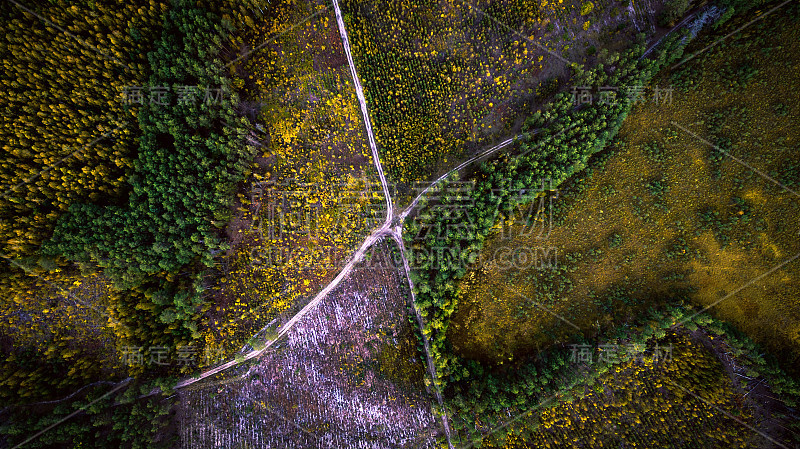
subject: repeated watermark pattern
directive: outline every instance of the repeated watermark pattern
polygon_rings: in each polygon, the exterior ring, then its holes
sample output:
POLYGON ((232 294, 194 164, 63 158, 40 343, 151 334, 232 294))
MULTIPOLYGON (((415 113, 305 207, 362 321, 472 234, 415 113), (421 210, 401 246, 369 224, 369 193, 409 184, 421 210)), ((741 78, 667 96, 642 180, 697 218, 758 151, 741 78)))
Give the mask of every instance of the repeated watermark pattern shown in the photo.
POLYGON ((225 358, 225 351, 221 348, 216 348, 204 347, 202 353, 198 347, 191 345, 186 345, 173 348, 164 346, 152 346, 148 347, 138 346, 125 346, 121 347, 121 360, 124 365, 131 366, 157 365, 162 366, 179 365, 177 366, 196 365, 207 366, 219 362, 225 358))
MULTIPOLYGON (((406 256, 411 267, 431 269, 446 268, 468 268, 476 265, 488 265, 500 270, 519 269, 557 269, 557 248, 546 244, 553 227, 553 201, 557 196, 551 179, 547 179, 511 193, 512 200, 519 204, 496 231, 496 236, 502 243, 491 251, 482 250, 467 244, 470 236, 479 230, 472 211, 477 206, 475 182, 453 182, 428 190, 424 198, 425 204, 436 204, 431 209, 435 214, 453 218, 442 221, 432 220, 423 216, 413 216, 409 219, 416 231, 410 235, 417 240, 427 240, 428 244, 421 247, 408 247, 406 256), (519 244, 511 239, 533 241, 534 245, 519 244)), ((256 232, 261 239, 272 242, 289 237, 325 238, 346 233, 352 227, 351 218, 356 217, 365 220, 368 226, 374 227, 382 224, 385 214, 381 183, 361 177, 354 182, 326 184, 301 182, 294 180, 253 182, 250 192, 251 231, 256 232), (327 207, 314 200, 314 192, 327 188, 337 200, 334 208, 327 207)), ((295 260, 309 261, 308 265, 299 269, 332 269, 344 265, 349 257, 336 248, 322 245, 269 245, 251 248, 250 260, 253 265, 265 268, 295 260)), ((429 185, 421 182, 411 186, 415 192, 425 192, 429 185)), ((502 195, 499 189, 479 194, 502 195)), ((368 258, 365 262, 369 268, 372 260, 381 260, 368 258)), ((402 260, 396 257, 393 264, 401 264, 402 260)))
POLYGON ((407 250, 408 264, 416 269, 431 269, 435 270, 452 269, 468 269, 482 266, 500 271, 511 270, 554 270, 558 268, 558 249, 553 246, 505 246, 500 246, 491 251, 463 248, 456 246, 437 246, 407 250))
MULTIPOLYGON (((125 104, 152 104, 165 106, 170 104, 170 91, 177 96, 177 104, 195 104, 202 99, 204 104, 219 104, 227 92, 223 88, 217 89, 203 88, 199 86, 174 86, 171 91, 169 86, 126 86, 125 91, 125 104)), ((590 345, 572 345, 572 363, 591 363, 611 360, 616 356, 635 354, 641 361, 648 355, 655 361, 667 361, 672 359, 672 345, 660 348, 657 344, 649 353, 643 345, 633 344, 629 345, 601 345, 596 348, 590 345)), ((178 364, 187 365, 201 357, 199 349, 190 345, 176 348, 158 347, 123 347, 123 362, 129 365, 143 364, 146 356, 150 363, 160 365, 178 364)), ((589 87, 576 87, 572 89, 573 104, 578 105, 582 104, 603 103, 615 104, 621 90, 633 104, 645 100, 646 90, 643 86, 630 86, 619 88, 606 86, 599 89, 596 96, 589 87)), ((294 201, 305 201, 290 194, 279 201, 271 202, 267 200, 267 208, 272 211, 271 220, 267 220, 269 224, 268 232, 275 236, 274 231, 282 232, 288 224, 302 223, 309 231, 318 229, 307 213, 299 214, 286 205, 294 201), (292 212, 299 219, 291 219, 292 212)), ((541 234, 536 236, 546 240, 552 227, 552 196, 548 196, 550 207, 543 203, 544 197, 530 202, 527 211, 519 211, 520 215, 527 217, 534 217, 526 231, 530 237, 534 223, 541 234), (550 214, 548 219, 542 212, 550 214)), ((519 248, 514 251, 509 248, 501 248, 504 257, 488 257, 496 262, 514 256, 516 260, 509 261, 508 266, 519 268, 520 264, 534 258, 530 255, 531 251, 536 252, 537 248, 519 248)), ((672 103, 672 88, 663 89, 656 87, 653 91, 652 100, 657 103, 672 103)), ((348 191, 343 190, 343 204, 355 204, 364 199, 362 192, 348 191)), ((474 202, 466 192, 462 195, 456 195, 456 203, 449 204, 453 209, 470 207, 474 202)), ((215 363, 224 356, 220 350, 215 351, 207 348, 203 352, 202 357, 206 364, 215 363)), ((28 442, 80 412, 79 410, 33 436, 18 446, 28 442)), ((468 219, 469 223, 458 223, 456 229, 445 229, 444 232, 468 229, 474 224, 468 219)), ((448 251, 452 257, 454 248, 433 248, 432 252, 443 254, 448 251)), ((61 31, 71 36, 87 47, 86 43, 61 28, 56 27, 61 31)), ((675 67, 686 62, 706 50, 706 48, 682 61, 675 67)), ((459 254, 460 259, 476 261, 472 253, 465 257, 459 254)), ((789 2, 788 0, 777 7, 753 21, 758 20, 789 2)), ((491 431, 496 432, 517 419, 516 418, 491 431)), ((301 23, 323 12, 319 11, 304 19, 301 23)), ((550 250, 542 251, 546 259, 550 257, 550 250)), ((371 202, 360 205, 372 210, 371 202)), ((799 254, 775 268, 777 268, 797 258, 799 254)), ((553 247, 552 260, 555 266, 555 251, 553 247)), ((774 271, 774 269, 757 278, 753 282, 774 271)), ((28 10, 16 2, 11 0, 16 6, 28 10)), ((108 393, 104 397, 119 389, 121 385, 108 393)), ((429 260, 432 255, 422 255, 429 260)), ((565 62, 559 55, 552 55, 565 62)), ((740 31, 743 27, 724 38, 740 31)), ((100 55, 108 56, 95 49, 100 55)), ((539 403, 533 410, 544 404, 539 403)), ((431 201, 441 201, 432 197, 431 201)), ((365 189, 370 195, 372 190, 365 189)), ((487 14, 490 19, 497 20, 487 14)), ((261 48, 266 42, 254 50, 261 48)), ((245 54, 236 59, 242 59, 245 54)))
POLYGON ((575 363, 593 364, 594 363, 608 363, 630 357, 637 362, 642 363, 646 361, 652 361, 654 364, 660 362, 668 362, 672 361, 672 356, 673 348, 672 344, 664 346, 660 346, 656 343, 654 347, 649 350, 644 343, 633 343, 629 344, 602 344, 595 347, 588 344, 576 344, 568 345, 571 349, 570 362, 575 363))
POLYGON ((328 234, 337 233, 350 227, 347 221, 348 213, 359 213, 366 219, 369 226, 374 226, 382 222, 385 206, 382 197, 382 188, 380 182, 361 177, 354 188, 353 183, 343 182, 329 184, 301 182, 295 180, 273 181, 255 181, 250 188, 251 207, 254 217, 253 226, 262 238, 277 239, 293 234, 301 234, 313 237, 324 237, 328 234), (323 189, 330 190, 333 197, 337 198, 336 213, 332 215, 326 212, 322 204, 313 200, 314 193, 323 189), (320 223, 324 215, 332 222, 323 228, 320 223))
POLYGON ((624 99, 634 104, 641 103, 646 103, 649 99, 654 103, 658 105, 672 105, 674 88, 670 86, 666 87, 655 86, 651 88, 647 86, 637 85, 616 87, 610 86, 602 86, 595 90, 588 86, 573 86, 571 90, 573 106, 578 106, 584 104, 607 104, 614 105, 619 104, 619 101, 624 99))
POLYGON ((212 88, 212 87, 192 85, 176 85, 171 87, 166 85, 160 86, 123 86, 123 92, 124 96, 123 103, 128 105, 137 104, 151 104, 163 106, 167 106, 171 104, 170 99, 170 91, 174 93, 178 105, 195 105, 201 100, 203 104, 212 105, 216 105, 221 104, 230 93, 229 89, 225 87, 212 88))

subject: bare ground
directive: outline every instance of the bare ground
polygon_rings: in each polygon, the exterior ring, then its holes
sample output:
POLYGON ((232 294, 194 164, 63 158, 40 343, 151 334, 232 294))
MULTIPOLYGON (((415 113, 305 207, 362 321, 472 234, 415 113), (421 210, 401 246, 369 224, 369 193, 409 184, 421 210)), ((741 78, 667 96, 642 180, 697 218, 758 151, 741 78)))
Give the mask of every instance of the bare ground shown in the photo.
POLYGON ((229 372, 221 382, 206 382, 181 392, 182 415, 181 438, 183 448, 240 447, 319 448, 407 448, 432 447, 440 433, 441 424, 431 412, 431 400, 421 385, 424 368, 421 354, 417 352, 407 309, 407 299, 398 286, 403 285, 391 264, 379 263, 387 257, 381 244, 369 262, 362 263, 335 289, 297 323, 276 346, 277 350, 264 353, 250 368, 244 364, 229 372))

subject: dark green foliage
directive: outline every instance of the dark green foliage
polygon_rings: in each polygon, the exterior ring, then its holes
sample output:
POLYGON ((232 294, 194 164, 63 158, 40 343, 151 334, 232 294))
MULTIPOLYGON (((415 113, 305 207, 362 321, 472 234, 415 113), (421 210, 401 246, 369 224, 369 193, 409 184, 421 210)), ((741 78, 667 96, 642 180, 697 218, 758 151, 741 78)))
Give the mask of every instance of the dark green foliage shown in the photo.
POLYGON ((701 210, 698 214, 698 228, 702 230, 712 230, 715 236, 723 248, 729 243, 729 233, 732 223, 721 218, 719 212, 709 208, 701 210))
POLYGON ((665 255, 670 259, 682 259, 687 260, 695 256, 699 256, 698 250, 692 250, 683 237, 677 237, 672 243, 668 245, 665 251, 665 255))
POLYGON ((706 157, 709 163, 711 169, 712 179, 716 180, 721 177, 721 165, 726 156, 732 148, 732 143, 730 139, 720 135, 723 131, 723 125, 725 119, 731 111, 712 111, 708 117, 708 127, 710 135, 709 140, 712 144, 707 147, 706 152, 706 157))
POLYGON ((582 376, 569 364, 569 351, 556 350, 540 354, 538 359, 522 364, 516 369, 500 372, 493 372, 474 361, 469 361, 461 368, 460 379, 448 388, 446 406, 454 430, 460 435, 463 441, 472 440, 476 442, 476 447, 480 447, 484 438, 494 438, 497 443, 505 439, 505 432, 485 435, 479 429, 479 423, 486 423, 490 429, 501 425, 507 420, 521 414, 539 404, 544 407, 551 406, 577 383, 582 376))
MULTIPOLYGON (((586 387, 602 393, 603 384, 598 382, 600 376, 611 371, 615 365, 631 360, 637 355, 622 351, 603 358, 592 358, 592 364, 575 363, 571 356, 572 349, 564 346, 540 353, 536 359, 518 362, 504 370, 489 369, 474 361, 467 361, 461 366, 457 381, 450 383, 446 391, 446 406, 452 427, 463 441, 473 441, 478 448, 487 440, 502 445, 507 434, 529 427, 534 430, 537 424, 532 422, 526 412, 546 409, 559 403, 581 395, 586 387), (502 426, 503 431, 491 432, 502 426)), ((586 344, 595 354, 600 344, 621 345, 640 345, 645 349, 662 340, 670 327, 681 332, 691 331, 709 335, 717 342, 722 340, 730 356, 735 357, 735 365, 743 367, 753 386, 762 384, 768 388, 763 398, 780 398, 773 404, 779 424, 795 431, 800 428, 796 407, 800 398, 800 384, 779 367, 774 359, 764 356, 760 348, 751 340, 726 323, 684 306, 669 306, 660 310, 650 310, 641 320, 624 324, 605 334, 591 340, 575 338, 575 344, 586 344)), ((682 279, 683 273, 674 273, 671 278, 682 279)), ((700 381, 717 379, 712 377, 700 381)))
POLYGON ((671 73, 670 77, 671 79, 671 84, 677 91, 686 92, 697 89, 699 85, 698 81, 701 77, 701 73, 695 65, 691 64, 684 64, 671 73))
MULTIPOLYGON (((414 282, 417 304, 425 320, 423 332, 428 336, 439 379, 457 378, 459 370, 457 358, 448 350, 445 336, 450 317, 456 306, 456 282, 465 275, 468 267, 477 257, 486 237, 500 218, 513 216, 518 207, 533 201, 547 189, 552 189, 585 167, 589 157, 603 149, 613 139, 632 105, 629 100, 621 98, 614 102, 586 104, 576 108, 569 92, 560 92, 546 109, 536 112, 526 121, 520 145, 521 154, 515 157, 504 154, 485 163, 474 179, 470 207, 452 207, 447 201, 430 203, 420 211, 417 221, 409 225, 406 246, 413 254, 422 254, 415 262, 414 282)), ((588 71, 575 66, 571 85, 591 87, 645 85, 653 73, 681 56, 682 43, 676 34, 667 38, 653 60, 638 58, 644 50, 640 45, 622 53, 605 58, 605 63, 588 71)))
POLYGON ((649 182, 646 186, 650 194, 659 199, 663 198, 664 194, 669 190, 666 182, 662 179, 657 179, 649 182))
POLYGON ((195 103, 179 104, 175 91, 178 86, 198 86, 211 89, 227 89, 227 80, 220 73, 221 61, 216 57, 222 36, 230 30, 220 27, 220 18, 183 0, 176 2, 166 21, 164 31, 154 51, 147 56, 153 70, 148 86, 169 86, 167 105, 143 104, 138 114, 141 136, 134 174, 129 180, 132 189, 127 206, 102 206, 94 204, 75 204, 59 223, 51 240, 43 246, 43 253, 51 255, 61 255, 71 260, 99 265, 119 289, 131 289, 130 294, 119 306, 121 318, 138 331, 136 344, 159 344, 197 336, 196 320, 202 304, 200 274, 204 268, 212 265, 214 254, 227 248, 213 222, 225 218, 235 184, 242 179, 252 156, 242 140, 246 125, 232 110, 237 98, 228 95, 217 102, 206 102, 202 92, 195 103), (169 326, 177 321, 181 326, 169 326))
POLYGON ((662 27, 674 26, 682 17, 686 12, 689 6, 689 0, 667 0, 665 3, 664 8, 657 18, 658 25, 662 27))
POLYGON ((745 88, 754 77, 758 74, 758 70, 752 67, 751 61, 746 61, 735 67, 732 67, 728 65, 723 68, 720 74, 723 83, 729 90, 733 90, 745 88))
POLYGON ((619 234, 615 232, 616 233, 613 233, 609 236, 608 241, 609 248, 615 248, 619 246, 623 243, 623 237, 619 234))
POLYGON ((796 377, 796 367, 790 367, 795 371, 788 374, 786 369, 781 367, 776 357, 767 353, 752 340, 733 326, 726 322, 718 320, 706 314, 700 314, 691 318, 687 325, 704 326, 706 330, 715 334, 715 338, 724 338, 730 352, 737 360, 737 364, 744 368, 750 384, 755 387, 762 383, 766 385, 768 389, 761 399, 771 401, 774 408, 771 412, 777 420, 782 421, 780 425, 790 431, 791 437, 796 443, 800 443, 800 416, 797 409, 800 404, 800 384, 796 377))
POLYGON ((665 153, 662 145, 657 141, 652 142, 644 145, 643 149, 645 154, 650 158, 655 161, 659 162, 663 162, 665 153))
POLYGON ((734 196, 731 200, 729 210, 722 213, 711 208, 704 208, 698 211, 696 235, 698 235, 703 231, 711 230, 720 244, 724 247, 728 245, 732 239, 742 246, 749 247, 753 239, 753 232, 759 232, 764 230, 764 218, 752 216, 751 207, 747 201, 739 197, 734 196))
POLYGON ((664 179, 654 179, 646 184, 647 190, 654 200, 653 205, 658 208, 666 211, 666 206, 664 202, 664 196, 669 190, 667 183, 664 179))
POLYGON ((725 12, 723 14, 714 25, 714 29, 719 27, 735 15, 745 16, 743 15, 749 11, 760 7, 769 3, 771 0, 718 0, 715 5, 725 12))
POLYGON ((777 172, 773 171, 772 176, 780 180, 782 184, 794 189, 800 187, 800 162, 796 161, 787 163, 781 165, 777 172))
POLYGON ((638 196, 632 196, 632 202, 631 207, 633 214, 648 223, 653 223, 654 221, 650 214, 650 210, 646 207, 644 199, 638 196))
POLYGON ((601 193, 603 200, 607 200, 615 195, 617 192, 613 185, 606 185, 601 188, 601 193))
POLYGON ((54 424, 58 424, 25 444, 26 448, 88 447, 102 449, 166 449, 174 447, 179 442, 174 427, 170 427, 170 412, 174 403, 162 393, 142 398, 157 388, 169 393, 175 379, 157 379, 151 382, 124 381, 114 386, 96 387, 74 399, 43 407, 22 407, 9 410, 10 417, 0 428, 0 435, 5 436, 12 445, 19 444, 54 424), (77 411, 69 420, 65 417, 77 411))
MULTIPOLYGON (((527 133, 520 143, 521 155, 514 157, 506 154, 486 162, 475 177, 474 204, 464 212, 457 214, 437 203, 432 203, 422 210, 408 237, 407 246, 411 251, 430 250, 431 245, 448 247, 438 264, 420 264, 414 275, 417 302, 425 318, 424 332, 429 338, 441 383, 459 381, 463 361, 449 351, 445 337, 450 315, 456 307, 456 282, 466 273, 464 262, 475 258, 475 252, 480 250, 487 235, 498 220, 510 217, 519 206, 534 199, 531 193, 539 180, 549 179, 555 187, 584 168, 589 157, 603 148, 613 138, 632 105, 628 102, 573 105, 568 93, 562 92, 546 107, 531 116, 523 129, 527 133), (446 229, 457 226, 456 215, 472 225, 466 232, 445 237, 414 238, 414 231, 427 227, 446 229)), ((570 84, 593 88, 609 85, 645 85, 654 72, 679 60, 683 55, 684 36, 675 33, 667 38, 652 60, 640 60, 637 56, 642 49, 636 48, 617 55, 599 57, 602 63, 592 70, 576 69, 570 84)), ((727 243, 730 238, 727 234, 737 222, 748 220, 748 212, 737 202, 734 210, 722 219, 717 211, 701 211, 698 228, 713 229, 717 238, 727 243)), ((731 150, 731 142, 722 136, 724 114, 731 111, 718 111, 710 117, 709 125, 715 147, 709 150, 708 158, 716 168, 716 177, 726 152, 731 150)), ((650 203, 659 206, 669 187, 664 179, 655 179, 646 186, 651 198, 634 198, 632 206, 634 213, 647 222, 651 222, 650 203)), ((613 302, 629 303, 632 299, 624 295, 610 301, 598 299, 598 306, 613 312, 613 302)), ((664 149, 656 144, 649 147, 647 153, 656 163, 663 160, 664 149)), ((676 242, 676 247, 669 249, 675 258, 690 253, 685 247, 685 242, 676 242)), ((748 231, 736 227, 739 244, 748 239, 748 231)), ((695 70, 693 64, 686 64, 681 69, 690 74, 695 70)), ((745 83, 753 75, 752 71, 742 69, 745 83)), ((675 138, 677 131, 668 128, 664 134, 675 138)), ((684 272, 671 275, 676 281, 684 278, 684 272)), ((577 179, 572 187, 579 191, 581 184, 577 179)), ((739 119, 746 119, 746 111, 741 111, 739 119)), ((686 87, 695 85, 688 79, 686 87)), ((554 292, 550 300, 559 296, 554 292)))

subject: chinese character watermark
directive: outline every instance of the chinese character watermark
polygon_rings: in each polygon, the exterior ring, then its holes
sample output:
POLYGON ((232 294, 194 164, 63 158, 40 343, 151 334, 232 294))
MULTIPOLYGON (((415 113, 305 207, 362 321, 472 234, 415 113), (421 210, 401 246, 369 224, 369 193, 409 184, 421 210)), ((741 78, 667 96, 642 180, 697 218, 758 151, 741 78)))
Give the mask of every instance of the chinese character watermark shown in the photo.
POLYGON ((228 89, 223 87, 218 88, 214 87, 190 85, 176 85, 172 87, 164 85, 162 86, 123 86, 123 104, 129 105, 138 104, 146 104, 162 106, 168 106, 173 104, 182 105, 195 105, 202 96, 202 103, 206 105, 221 105, 229 94, 228 89))
POLYGON ((652 89, 652 95, 648 96, 649 87, 640 85, 627 85, 618 87, 606 86, 599 87, 595 93, 590 86, 573 86, 571 90, 572 98, 572 102, 574 106, 597 104, 600 105, 606 104, 613 105, 619 104, 620 100, 626 100, 632 104, 642 103, 646 103, 648 99, 657 105, 672 105, 672 95, 674 90, 671 86, 667 87, 654 86, 652 89))
POLYGON ((666 346, 660 346, 656 343, 654 347, 648 350, 644 344, 638 343, 632 343, 630 344, 604 344, 598 345, 596 349, 592 345, 586 344, 573 344, 569 346, 571 350, 570 362, 590 364, 597 363, 611 363, 627 359, 642 363, 650 360, 655 363, 672 361, 673 346, 670 344, 666 346))

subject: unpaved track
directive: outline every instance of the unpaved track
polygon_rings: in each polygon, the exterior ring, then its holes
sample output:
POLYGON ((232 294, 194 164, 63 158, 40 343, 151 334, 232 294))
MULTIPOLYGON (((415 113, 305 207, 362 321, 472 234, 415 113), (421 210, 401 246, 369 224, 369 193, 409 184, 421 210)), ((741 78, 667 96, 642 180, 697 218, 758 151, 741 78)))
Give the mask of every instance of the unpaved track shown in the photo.
MULTIPOLYGON (((267 351, 297 323, 312 310, 334 289, 346 278, 357 264, 362 261, 368 249, 383 238, 390 237, 397 243, 403 263, 403 269, 410 289, 412 305, 420 330, 426 355, 427 367, 433 380, 437 379, 435 365, 431 356, 429 342, 423 331, 423 320, 416 305, 413 283, 410 276, 411 268, 405 254, 405 248, 402 234, 404 220, 417 205, 420 199, 434 186, 456 171, 513 143, 519 136, 510 138, 482 152, 460 164, 435 180, 413 200, 411 204, 397 216, 399 224, 391 228, 395 216, 393 204, 373 133, 362 86, 357 74, 338 0, 332 0, 339 29, 364 121, 370 148, 386 201, 386 217, 384 223, 369 235, 336 277, 328 284, 301 310, 279 328, 276 338, 266 342, 260 349, 250 351, 237 360, 235 359, 201 373, 198 377, 185 379, 177 383, 175 388, 183 388, 233 367, 247 360, 258 358, 267 351)), ((441 417, 449 448, 453 449, 448 419, 443 406, 443 399, 438 384, 434 381, 433 392, 442 411, 441 417)))
POLYGON ((686 22, 694 18, 697 14, 697 12, 693 12, 687 16, 677 24, 668 31, 665 35, 660 38, 647 49, 642 55, 639 59, 642 59, 648 56, 658 45, 662 40, 666 38, 675 31, 681 27, 686 24, 686 22))
POLYGON ((373 157, 383 188, 387 208, 386 227, 391 221, 393 208, 388 186, 380 160, 376 143, 374 137, 363 91, 352 56, 348 37, 338 2, 338 0, 332 0, 339 29, 350 70, 354 83, 356 92, 360 105, 366 129, 368 140, 373 157))
MULTIPOLYGON (((402 238, 402 223, 394 229, 389 228, 394 218, 394 211, 391 198, 383 171, 374 137, 362 87, 358 77, 340 7, 337 0, 332 0, 340 33, 362 112, 373 157, 382 184, 387 205, 386 219, 383 225, 376 231, 378 235, 390 234, 398 244, 401 257, 403 261, 405 274, 411 288, 412 300, 412 306, 415 312, 424 344, 429 374, 431 375, 437 401, 442 411, 442 420, 449 448, 453 449, 448 421, 444 408, 442 395, 436 382, 437 377, 434 364, 430 354, 428 342, 423 333, 422 320, 413 297, 413 284, 411 280, 409 264, 405 255, 405 250, 402 238)), ((346 268, 347 273, 352 268, 355 259, 346 268)), ((362 248, 364 252, 368 246, 366 241, 362 248)), ((337 278, 344 277, 345 270, 337 278)))
POLYGON ((226 370, 248 360, 259 357, 284 335, 311 310, 315 308, 319 303, 329 292, 337 287, 347 276, 356 264, 362 260, 365 253, 371 246, 382 238, 390 234, 389 227, 394 217, 392 200, 379 156, 367 109, 362 87, 357 74, 340 8, 337 0, 333 0, 337 22, 362 113, 366 129, 367 136, 373 159, 384 192, 387 213, 384 223, 364 240, 361 246, 333 280, 319 292, 306 306, 280 327, 276 338, 268 342, 260 349, 251 351, 245 354, 238 360, 232 360, 202 373, 196 378, 185 379, 177 383, 176 388, 182 388, 226 370))
POLYGON ((432 188, 437 184, 448 177, 452 173, 460 170, 479 159, 487 156, 507 146, 523 135, 519 135, 508 139, 480 153, 457 166, 435 180, 418 195, 398 217, 401 223, 406 217, 416 206, 421 198, 432 188))
POLYGON ((281 326, 275 339, 267 342, 261 349, 250 351, 237 361, 236 359, 201 373, 199 377, 195 378, 184 379, 176 384, 175 388, 182 388, 192 384, 251 359, 259 357, 284 335, 301 319, 311 310, 315 308, 322 299, 332 290, 337 287, 342 280, 345 279, 355 265, 362 260, 364 255, 369 248, 380 239, 388 234, 386 223, 383 226, 371 234, 363 243, 348 263, 337 276, 324 288, 299 312, 288 321, 281 326))
MULTIPOLYGON (((372 129, 365 98, 352 55, 349 41, 338 0, 332 0, 340 34, 364 121, 369 145, 384 194, 387 212, 384 223, 369 235, 336 277, 320 291, 306 306, 280 327, 276 338, 266 342, 262 348, 248 352, 237 360, 233 360, 203 372, 198 377, 185 379, 177 383, 175 388, 183 388, 233 367, 247 360, 258 358, 268 350, 298 322, 312 310, 334 289, 347 277, 352 270, 363 258, 369 248, 385 237, 391 237, 398 245, 403 263, 403 270, 410 289, 412 304, 423 340, 429 374, 436 380, 435 365, 430 355, 429 341, 422 331, 423 327, 423 320, 417 308, 413 282, 410 276, 411 268, 405 254, 405 248, 402 234, 404 220, 417 206, 421 198, 428 193, 430 189, 453 173, 462 169, 472 163, 510 145, 522 135, 515 136, 481 152, 434 180, 399 214, 395 215, 393 204, 372 129), (398 224, 392 227, 392 222, 397 217, 398 224)), ((441 416, 449 447, 453 449, 447 415, 443 406, 443 399, 438 386, 434 383, 434 394, 443 411, 441 416)), ((663 39, 683 25, 697 14, 690 14, 646 50, 641 58, 646 57, 663 39)), ((145 396, 157 394, 158 389, 145 396)))
POLYGON ((454 447, 452 443, 447 414, 443 404, 443 398, 439 387, 437 381, 435 366, 432 358, 430 354, 430 347, 429 342, 424 333, 424 322, 417 306, 414 290, 414 285, 410 275, 410 267, 407 259, 405 255, 405 249, 402 237, 402 229, 399 225, 391 234, 398 246, 400 251, 403 263, 405 277, 408 281, 412 306, 415 313, 424 347, 429 372, 432 376, 434 393, 440 406, 442 421, 449 447, 453 449, 454 447))
MULTIPOLYGON (((175 388, 182 388, 219 373, 250 359, 259 357, 311 310, 332 290, 337 287, 350 272, 363 258, 369 248, 384 237, 391 237, 398 243, 404 265, 404 270, 410 286, 414 309, 417 315, 418 322, 422 325, 422 319, 418 312, 413 291, 413 284, 410 278, 410 266, 406 257, 402 235, 403 221, 417 205, 419 201, 430 189, 456 171, 460 170, 479 159, 506 147, 522 135, 519 135, 508 139, 484 151, 460 164, 435 180, 415 198, 409 206, 398 216, 400 224, 391 229, 394 213, 392 208, 388 209, 387 216, 383 224, 369 235, 336 277, 325 287, 300 311, 280 327, 277 337, 271 341, 266 342, 263 348, 246 353, 239 361, 232 360, 202 373, 197 377, 185 379, 179 382, 175 388)), ((385 193, 388 192, 388 188, 379 158, 374 158, 375 164, 380 174, 385 193)), ((427 339, 423 337, 427 355, 429 346, 428 347, 427 339)), ((386 205, 391 205, 391 198, 386 205)))

